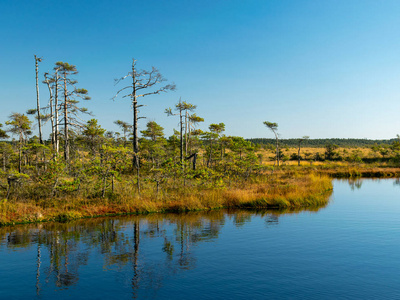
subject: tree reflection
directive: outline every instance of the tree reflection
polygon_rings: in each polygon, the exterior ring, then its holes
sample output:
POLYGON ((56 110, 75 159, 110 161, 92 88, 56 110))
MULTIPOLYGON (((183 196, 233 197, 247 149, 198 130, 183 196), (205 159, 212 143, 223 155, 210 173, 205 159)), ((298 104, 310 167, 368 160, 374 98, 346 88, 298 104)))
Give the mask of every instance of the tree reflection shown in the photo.
POLYGON ((350 179, 349 178, 348 183, 352 191, 354 191, 356 188, 357 190, 361 189, 363 182, 363 180, 359 178, 355 178, 357 179, 350 179))
POLYGON ((279 221, 279 215, 277 214, 271 213, 273 214, 269 214, 271 215, 266 216, 265 221, 268 226, 273 225, 278 225, 279 221))
POLYGON ((36 270, 36 294, 40 295, 44 288, 51 289, 55 286, 59 289, 66 289, 78 284, 80 269, 87 265, 90 257, 100 257, 104 270, 115 269, 126 278, 123 282, 128 282, 131 287, 133 298, 137 298, 144 293, 155 293, 170 276, 196 268, 196 247, 203 242, 216 240, 227 221, 238 227, 246 226, 254 217, 263 219, 267 226, 278 225, 280 214, 285 213, 295 213, 301 210, 270 211, 266 210, 235 210, 231 211, 215 210, 216 211, 158 215, 119 217, 121 218, 101 218, 75 221, 70 223, 45 223, 37 225, 20 226, 12 228, 0 228, 0 247, 15 248, 35 248, 36 270))

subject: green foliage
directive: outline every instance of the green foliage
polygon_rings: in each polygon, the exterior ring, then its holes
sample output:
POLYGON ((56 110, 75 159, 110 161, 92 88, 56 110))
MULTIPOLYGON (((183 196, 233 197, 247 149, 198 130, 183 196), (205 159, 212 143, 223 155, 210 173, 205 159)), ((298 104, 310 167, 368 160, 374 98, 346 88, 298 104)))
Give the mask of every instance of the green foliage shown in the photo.
MULTIPOLYGON (((76 81, 70 77, 78 73, 75 66, 60 61, 55 64, 56 74, 51 80, 59 101, 53 108, 59 113, 58 125, 62 131, 58 136, 60 149, 56 149, 54 140, 40 144, 37 137, 28 138, 31 134, 31 122, 25 114, 13 113, 7 123, 7 131, 0 129, 0 139, 8 138, 7 132, 16 136, 19 141, 5 142, 0 143, 0 156, 2 164, 0 197, 16 199, 33 199, 45 207, 61 200, 67 206, 65 199, 80 199, 87 205, 99 198, 107 198, 103 203, 126 203, 126 199, 153 200, 161 196, 165 203, 175 201, 178 195, 192 196, 195 192, 199 195, 204 192, 215 191, 214 196, 221 194, 232 187, 243 187, 258 181, 269 180, 275 168, 269 160, 285 161, 291 159, 298 161, 301 147, 322 145, 326 148, 325 155, 319 153, 313 154, 306 151, 302 154, 307 160, 346 160, 352 163, 361 163, 366 160, 365 155, 359 150, 337 150, 338 146, 357 144, 366 145, 372 141, 349 139, 311 140, 306 136, 299 139, 281 140, 282 148, 278 142, 278 124, 267 121, 262 123, 275 134, 275 139, 255 139, 247 140, 241 137, 225 136, 225 123, 211 123, 206 133, 194 127, 205 120, 195 114, 196 105, 181 100, 174 107, 164 110, 169 115, 179 115, 179 131, 175 130, 173 135, 166 139, 164 135, 164 128, 154 121, 147 122, 145 129, 141 131, 142 138, 138 139, 138 124, 131 125, 120 120, 114 122, 123 134, 108 132, 100 126, 99 121, 93 118, 85 122, 77 116, 82 112, 87 112, 86 108, 78 107, 79 99, 89 100, 88 90, 76 87, 76 81), (299 152, 289 155, 292 145, 299 152), (15 183, 12 189, 6 185, 8 180, 15 183), (69 154, 62 157, 58 154, 63 150, 69 154), (262 148, 270 152, 263 153, 262 148), (128 145, 129 140, 134 143, 128 145)), ((124 96, 131 98, 136 122, 139 118, 137 114, 140 107, 137 100, 144 96, 155 94, 175 89, 174 85, 168 85, 154 90, 155 86, 165 80, 155 69, 151 71, 137 71, 133 60, 132 71, 126 77, 134 76, 137 80, 132 85, 122 89, 117 94, 129 88, 129 93, 124 96)), ((400 137, 399 140, 377 141, 370 145, 374 159, 393 164, 400 162, 400 137)), ((57 218, 61 220, 73 218, 75 216, 61 213, 57 218)), ((130 203, 124 207, 132 210, 137 204, 130 203)), ((285 163, 283 170, 293 170, 291 165, 285 163)), ((155 205, 156 201, 144 201, 148 205, 155 205)), ((275 203, 287 201, 280 197, 275 203)), ((48 115, 53 123, 55 115, 48 115)), ((28 112, 37 114, 35 109, 28 112)), ((289 172, 288 178, 294 174, 289 172)), ((281 188, 281 192, 287 188, 281 188)))
POLYGON ((104 138, 104 134, 106 130, 102 128, 101 127, 96 119, 92 119, 88 121, 84 128, 82 132, 84 139, 86 143, 89 147, 91 149, 92 155, 95 155, 97 151, 95 150, 99 148, 99 147, 104 138))
POLYGON ((7 131, 5 131, 1 129, 3 126, 4 125, 0 123, 0 139, 4 139, 9 137, 6 132, 7 131))
POLYGON ((15 135, 19 136, 21 143, 25 138, 26 140, 27 136, 31 134, 31 127, 32 121, 30 121, 26 115, 18 113, 13 113, 9 116, 10 120, 5 122, 9 127, 8 131, 15 135))
POLYGON ((59 192, 67 193, 71 193, 77 191, 79 187, 80 183, 80 181, 79 179, 71 180, 73 181, 63 179, 65 180, 61 180, 59 184, 56 188, 59 192))
POLYGON ((68 64, 70 63, 64 62, 59 61, 55 63, 57 69, 58 67, 61 72, 69 72, 73 74, 76 74, 77 72, 76 66, 72 65, 68 64))
POLYGON ((339 147, 337 145, 333 144, 328 144, 324 147, 326 148, 325 153, 325 159, 328 160, 333 160, 338 158, 338 154, 335 150, 339 147))
MULTIPOLYGON (((319 147, 317 148, 325 147, 326 144, 334 144, 340 147, 371 147, 375 145, 389 145, 395 142, 397 139, 381 140, 357 139, 345 139, 334 138, 330 139, 307 139, 302 142, 302 147, 319 147)), ((253 142, 251 143, 265 145, 269 147, 273 147, 275 143, 275 139, 269 138, 254 138, 246 140, 253 142)), ((280 139, 280 143, 285 146, 294 147, 298 147, 298 139, 280 139)))
POLYGON ((142 135, 147 138, 148 138, 152 141, 155 142, 160 138, 164 137, 164 131, 163 133, 164 128, 162 127, 154 121, 149 121, 146 126, 146 130, 141 131, 142 135))
POLYGON ((276 123, 265 121, 264 120, 263 124, 272 131, 275 132, 278 128, 278 124, 276 123))
POLYGON ((225 132, 225 125, 224 123, 220 123, 218 124, 210 124, 209 128, 210 132, 214 133, 218 135, 222 133, 224 130, 225 132))

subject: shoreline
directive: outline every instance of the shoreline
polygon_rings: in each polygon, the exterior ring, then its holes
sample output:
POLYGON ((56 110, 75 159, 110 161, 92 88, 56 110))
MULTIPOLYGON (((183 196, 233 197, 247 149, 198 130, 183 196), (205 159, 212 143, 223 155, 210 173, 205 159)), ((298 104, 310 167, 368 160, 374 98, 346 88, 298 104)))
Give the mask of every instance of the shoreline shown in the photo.
POLYGON ((44 201, 25 200, 21 201, 17 200, 5 201, 0 202, 0 227, 11 226, 22 224, 50 222, 65 222, 70 220, 99 217, 156 213, 176 213, 194 211, 203 211, 219 209, 274 209, 279 210, 291 208, 323 207, 328 204, 332 189, 332 179, 324 175, 304 174, 290 178, 280 175, 276 180, 257 183, 245 183, 240 187, 221 189, 191 190, 179 191, 163 197, 153 197, 146 195, 140 198, 133 196, 129 199, 110 199, 104 198, 86 199, 67 197, 59 199, 52 199, 51 207, 44 201))
POLYGON ((274 175, 263 174, 251 181, 237 183, 232 187, 203 189, 195 186, 188 186, 178 189, 171 189, 161 195, 152 193, 143 194, 140 198, 136 195, 112 195, 107 198, 87 198, 68 196, 49 199, 33 200, 34 199, 0 200, 0 227, 11 226, 22 224, 49 222, 65 222, 70 220, 90 218, 158 213, 178 213, 194 211, 203 211, 219 209, 272 209, 277 210, 301 208, 316 208, 326 206, 333 190, 332 179, 393 178, 400 178, 400 168, 391 167, 330 165, 322 167, 310 166, 303 166, 300 170, 287 166, 275 171, 274 175))

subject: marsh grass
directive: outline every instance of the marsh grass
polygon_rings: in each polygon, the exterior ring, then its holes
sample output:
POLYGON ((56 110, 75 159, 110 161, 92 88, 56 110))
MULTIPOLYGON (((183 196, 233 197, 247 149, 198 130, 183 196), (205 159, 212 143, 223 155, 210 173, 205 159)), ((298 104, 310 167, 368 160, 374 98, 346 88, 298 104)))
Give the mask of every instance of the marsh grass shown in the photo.
POLYGON ((138 195, 133 180, 124 180, 117 184, 115 194, 108 194, 106 198, 95 197, 89 198, 72 195, 66 195, 61 197, 31 200, 27 199, 5 199, 0 202, 0 225, 7 225, 23 223, 51 221, 61 221, 90 217, 126 214, 139 214, 155 212, 181 212, 222 208, 265 208, 286 209, 304 207, 314 207, 328 203, 330 194, 332 190, 332 184, 329 176, 314 174, 300 174, 291 170, 272 176, 262 176, 233 184, 229 187, 221 188, 205 188, 194 183, 188 182, 183 186, 167 185, 160 193, 156 193, 151 185, 142 187, 144 192, 138 195))

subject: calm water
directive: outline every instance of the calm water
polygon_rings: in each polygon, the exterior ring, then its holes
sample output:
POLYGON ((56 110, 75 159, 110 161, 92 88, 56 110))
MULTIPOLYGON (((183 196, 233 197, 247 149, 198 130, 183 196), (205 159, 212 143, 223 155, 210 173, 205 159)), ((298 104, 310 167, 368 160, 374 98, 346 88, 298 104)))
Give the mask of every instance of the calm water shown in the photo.
POLYGON ((280 213, 268 211, 218 211, 177 215, 157 215, 94 219, 61 224, 43 224, 0 229, 0 299, 133 299, 267 299, 400 299, 400 180, 364 180, 355 182, 335 181, 332 199, 328 206, 312 212, 308 211, 280 213))

